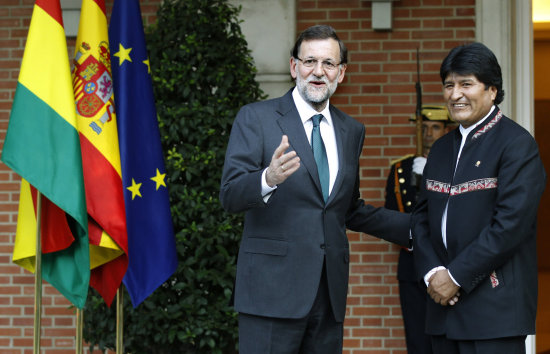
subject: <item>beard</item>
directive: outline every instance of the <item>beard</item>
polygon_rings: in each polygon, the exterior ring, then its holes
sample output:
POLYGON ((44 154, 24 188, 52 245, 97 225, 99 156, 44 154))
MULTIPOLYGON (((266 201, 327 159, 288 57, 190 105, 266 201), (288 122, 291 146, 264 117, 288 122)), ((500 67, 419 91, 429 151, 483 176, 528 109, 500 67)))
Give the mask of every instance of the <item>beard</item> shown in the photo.
POLYGON ((303 80, 299 73, 296 77, 296 85, 302 98, 314 108, 319 111, 323 109, 329 98, 333 95, 337 88, 338 84, 337 78, 340 73, 340 67, 338 70, 338 74, 334 80, 330 82, 326 75, 319 77, 312 74, 303 80), (317 82, 323 82, 325 85, 321 87, 315 87, 308 84, 312 81, 317 82))

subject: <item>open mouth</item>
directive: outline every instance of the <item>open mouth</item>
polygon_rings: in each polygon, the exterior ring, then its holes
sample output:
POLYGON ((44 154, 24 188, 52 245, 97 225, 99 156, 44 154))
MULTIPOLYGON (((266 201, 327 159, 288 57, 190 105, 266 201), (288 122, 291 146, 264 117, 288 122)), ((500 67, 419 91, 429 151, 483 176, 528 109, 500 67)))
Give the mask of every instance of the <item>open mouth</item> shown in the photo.
POLYGON ((315 87, 321 87, 326 85, 326 83, 322 81, 310 81, 307 83, 315 87))
POLYGON ((459 108, 457 109, 464 108, 468 105, 464 103, 455 103, 453 104, 452 105, 453 108, 459 108))

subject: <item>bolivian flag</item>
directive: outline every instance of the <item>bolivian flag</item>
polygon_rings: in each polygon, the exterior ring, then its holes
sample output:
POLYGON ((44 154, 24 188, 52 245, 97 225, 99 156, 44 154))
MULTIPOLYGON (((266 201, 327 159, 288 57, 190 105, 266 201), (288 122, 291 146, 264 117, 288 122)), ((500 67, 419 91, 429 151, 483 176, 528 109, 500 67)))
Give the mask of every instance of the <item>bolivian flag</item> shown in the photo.
POLYGON ((14 262, 33 272, 35 268, 36 242, 36 189, 44 196, 42 203, 42 276, 76 306, 82 309, 85 304, 90 277, 86 206, 80 145, 76 124, 75 107, 68 56, 59 0, 37 0, 34 8, 1 160, 23 178, 17 229, 13 258, 14 262))
POLYGON ((77 116, 77 127, 80 137, 89 224, 90 252, 92 270, 90 283, 101 295, 107 304, 110 305, 122 281, 128 265, 126 221, 121 172, 121 167, 113 88, 105 6, 104 0, 83 0, 78 34, 75 46, 73 77, 74 94, 77 116))

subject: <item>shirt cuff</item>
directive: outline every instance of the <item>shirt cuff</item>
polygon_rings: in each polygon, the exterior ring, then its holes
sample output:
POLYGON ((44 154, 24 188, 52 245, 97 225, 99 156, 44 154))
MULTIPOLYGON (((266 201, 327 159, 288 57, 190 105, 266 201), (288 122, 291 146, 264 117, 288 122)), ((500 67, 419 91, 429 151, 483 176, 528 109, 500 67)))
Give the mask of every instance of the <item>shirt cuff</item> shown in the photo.
POLYGON ((429 280, 433 274, 440 270, 445 270, 446 268, 442 266, 438 266, 429 271, 424 277, 424 279, 426 286, 429 286, 429 280))
POLYGON ((266 177, 267 168, 263 170, 261 178, 261 193, 265 204, 268 201, 272 193, 276 188, 277 190, 277 184, 273 187, 271 187, 267 184, 266 177))
POLYGON ((460 285, 455 279, 452 275, 449 270, 447 270, 450 278, 451 278, 451 279, 455 284, 456 285, 459 287, 461 287, 460 285))
MULTIPOLYGON (((429 286, 429 280, 433 274, 440 270, 445 270, 446 268, 442 266, 438 266, 429 271, 424 277, 424 279, 426 286, 429 286)), ((448 274, 451 279, 456 286, 461 287, 459 283, 457 282, 448 269, 447 270, 448 274)))

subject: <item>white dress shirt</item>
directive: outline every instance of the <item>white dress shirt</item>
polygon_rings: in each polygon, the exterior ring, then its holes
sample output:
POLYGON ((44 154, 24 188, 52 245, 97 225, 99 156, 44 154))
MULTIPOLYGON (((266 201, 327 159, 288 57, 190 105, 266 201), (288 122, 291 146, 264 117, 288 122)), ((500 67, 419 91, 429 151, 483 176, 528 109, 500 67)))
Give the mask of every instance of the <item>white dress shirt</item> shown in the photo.
MULTIPOLYGON (((332 191, 338 172, 339 166, 338 154, 335 134, 332 119, 329 108, 329 101, 321 112, 316 111, 302 98, 296 86, 292 92, 292 96, 302 122, 310 145, 311 145, 311 136, 313 128, 313 124, 311 117, 317 114, 322 114, 323 118, 320 122, 320 130, 324 145, 326 150, 329 168, 329 196, 332 191)), ((266 167, 262 174, 262 196, 264 196, 264 202, 267 202, 272 193, 278 186, 271 187, 267 185, 266 178, 266 167)))

